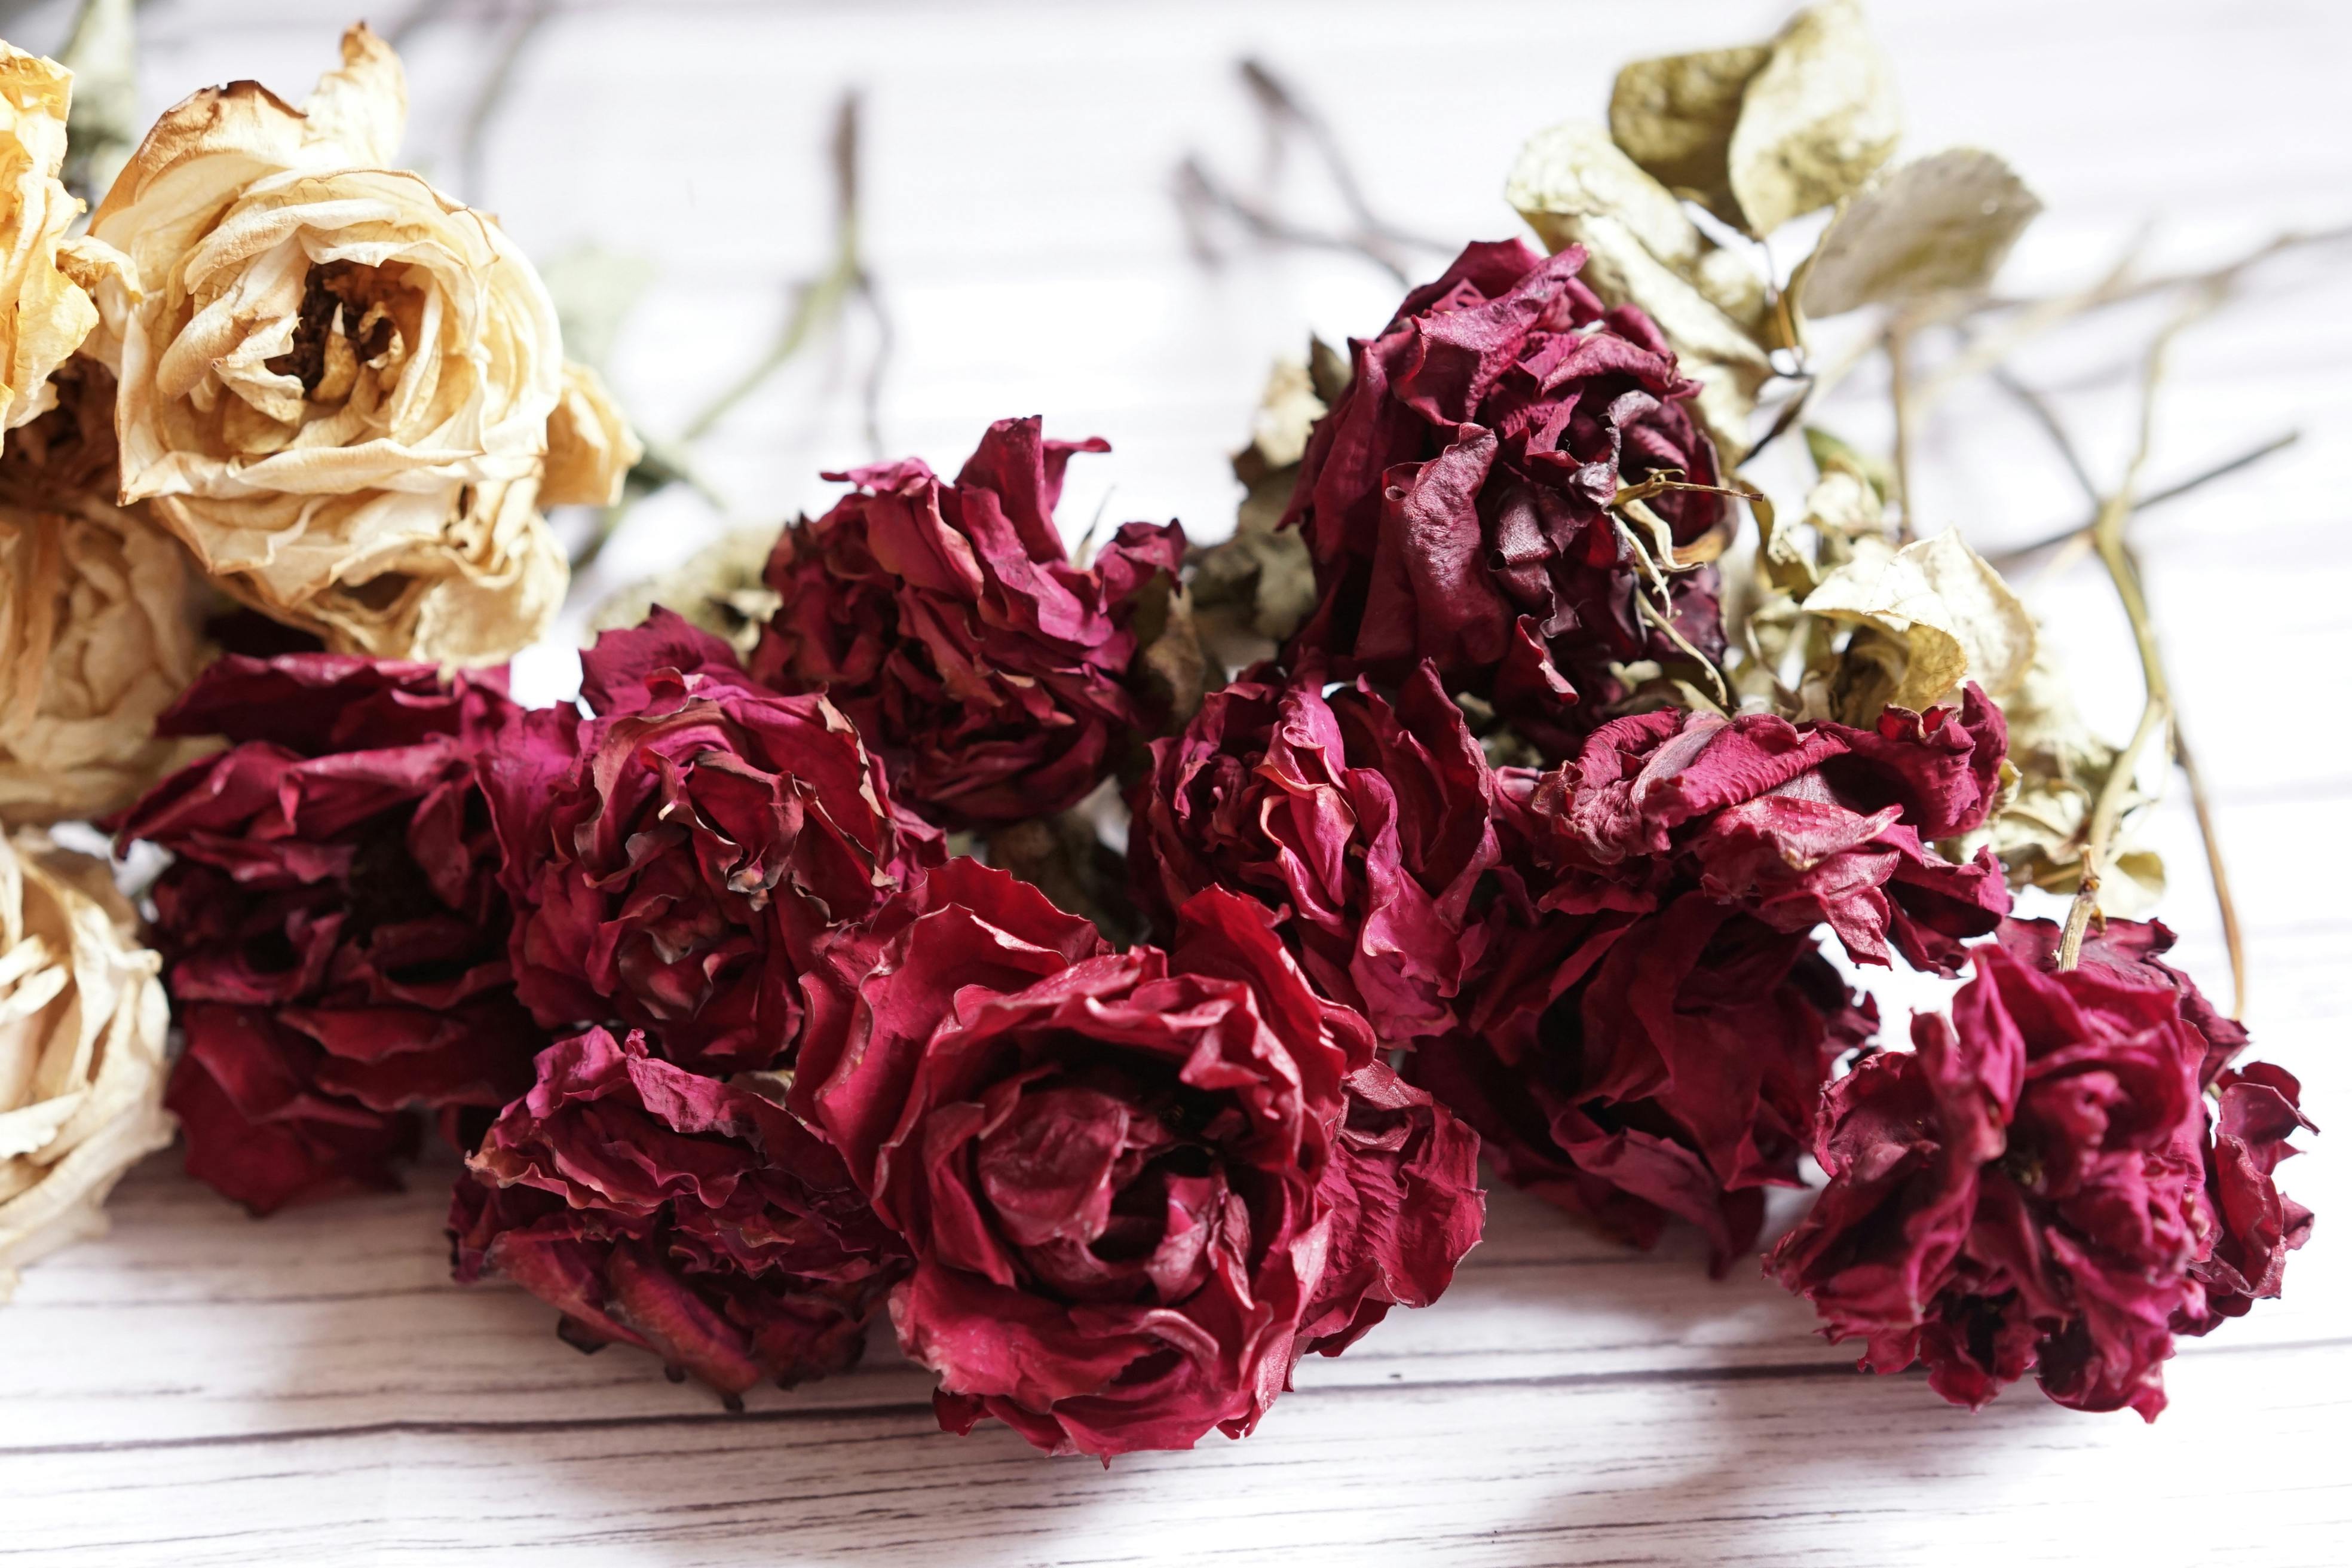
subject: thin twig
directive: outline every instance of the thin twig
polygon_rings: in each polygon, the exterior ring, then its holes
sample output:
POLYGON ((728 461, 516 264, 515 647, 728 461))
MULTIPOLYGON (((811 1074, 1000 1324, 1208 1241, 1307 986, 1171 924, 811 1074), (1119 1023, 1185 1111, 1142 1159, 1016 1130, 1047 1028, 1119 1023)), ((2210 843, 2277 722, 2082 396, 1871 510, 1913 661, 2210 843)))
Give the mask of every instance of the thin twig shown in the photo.
POLYGON ((2125 542, 2124 531, 2152 444, 2156 397, 2167 368, 2171 342, 2178 333, 2220 303, 2221 285, 2201 289, 2169 321, 2150 347, 2143 374, 2136 447, 2119 483, 2104 500, 2093 530, 2093 542, 2116 589, 2138 650, 2146 695, 2141 719, 2131 741, 2105 780, 2093 811, 2083 855, 2081 880, 2067 920, 2059 954, 2059 967, 2069 970, 2079 964, 2082 939, 2095 908, 2116 827, 2144 750, 2156 731, 2171 727, 2172 707, 2163 658, 2137 566, 2125 542))
POLYGON ((554 16, 554 0, 536 0, 520 22, 510 28, 500 50, 477 90, 463 124, 459 145, 459 165, 465 198, 478 205, 485 202, 484 170, 488 125, 504 101, 520 61, 545 24, 554 16))
MULTIPOLYGON (((2300 430, 2289 430, 2242 453, 2136 500, 2135 516, 2236 473, 2294 445, 2301 437, 2300 430)), ((2043 552, 2087 538, 2095 521, 2095 514, 2074 526, 1985 557, 1996 569, 2005 569, 2043 552)))
POLYGON ((1888 321, 1883 341, 1889 365, 1890 390, 1894 424, 1894 457, 1895 489, 1899 503, 1898 542, 1907 544, 1916 537, 1917 510, 1913 485, 1912 447, 1915 406, 1910 389, 1907 343, 1913 324, 1900 312, 1888 321))

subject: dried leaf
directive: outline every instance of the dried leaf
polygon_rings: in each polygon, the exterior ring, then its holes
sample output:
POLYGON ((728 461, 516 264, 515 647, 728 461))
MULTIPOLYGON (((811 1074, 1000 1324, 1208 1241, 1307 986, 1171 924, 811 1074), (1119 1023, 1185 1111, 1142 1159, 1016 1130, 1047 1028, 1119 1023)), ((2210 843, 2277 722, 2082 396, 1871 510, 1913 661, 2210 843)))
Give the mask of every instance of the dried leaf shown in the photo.
POLYGON ((1506 196, 1553 252, 1579 244, 1589 257, 1581 276, 1610 304, 1633 303, 1649 314, 1664 332, 1685 373, 1704 383, 1698 408, 1727 464, 1746 451, 1746 431, 1757 393, 1772 373, 1765 340, 1769 312, 1762 278, 1744 259, 1714 245, 1688 217, 1675 196, 1592 124, 1571 121, 1538 132, 1524 147, 1507 184, 1506 196))
POLYGON ((1129 670, 1129 684, 1137 692, 1158 733, 1168 734, 1181 730, 1199 710, 1211 685, 1209 661, 1195 621, 1190 595, 1166 573, 1160 573, 1143 586, 1137 596, 1134 625, 1138 648, 1129 670))
MULTIPOLYGON (((2015 787, 1977 842, 1990 843, 2013 888, 2038 887, 2063 896, 2078 889, 2091 815, 2121 752, 2092 732, 2074 704, 2063 674, 2045 652, 2033 660, 2018 689, 2001 703, 2010 731, 2010 763, 2017 775, 2015 787)), ((2165 869, 2159 855, 2128 842, 2127 826, 2154 798, 2134 784, 2126 791, 2116 842, 2098 897, 2102 912, 2116 918, 2140 918, 2155 906, 2166 888, 2165 869)))
POLYGON ((1829 226, 1806 265, 1797 296, 1803 310, 1813 317, 1829 317, 1872 303, 1897 303, 1940 292, 1980 289, 1990 281, 2025 226, 2042 209, 2040 201, 2004 161, 1989 152, 1954 148, 1904 165, 1853 200, 1829 226))
MULTIPOLYGON (((1953 530, 1898 549, 1875 536, 1856 539, 1852 559, 1831 573, 1801 604, 1804 614, 1880 634, 1876 640, 1856 637, 1848 645, 1849 668, 1838 684, 1847 695, 1839 704, 1848 721, 1864 721, 1889 702, 1918 710, 1937 702, 1970 679, 1997 700, 2017 691, 2033 658, 2038 636, 2032 616, 1998 574, 1953 530)), ((1856 491, 1860 484, 1833 474, 1856 491)))
POLYGON ((1044 891, 1057 907, 1089 919, 1109 941, 1123 944, 1141 939, 1146 926, 1130 896, 1125 858, 1103 841, 1097 826, 1083 806, 993 830, 986 837, 985 856, 988 863, 1044 891))
POLYGON ((1254 421, 1252 442, 1232 458, 1234 472, 1247 487, 1231 538, 1192 552, 1188 587, 1192 615, 1203 658, 1229 672, 1269 658, 1311 613, 1317 599, 1312 566, 1303 537, 1295 530, 1280 530, 1311 427, 1349 383, 1347 362, 1319 340, 1312 342, 1307 361, 1279 360, 1271 373, 1254 421))
POLYGON ((1883 505, 1895 488, 1892 464, 1884 459, 1866 454, 1824 428, 1808 425, 1802 430, 1809 453, 1822 477, 1843 470, 1865 483, 1883 505))
POLYGON ((1616 144, 1659 182, 1698 201, 1724 221, 1738 224, 1742 220, 1729 182, 1728 152, 1749 82, 1771 57, 1769 46, 1754 45, 1638 60, 1621 69, 1611 94, 1609 129, 1616 144))
POLYGON ((1858 0, 1823 0, 1796 15, 1770 44, 1770 58, 1748 84, 1727 153, 1729 184, 1748 231, 1762 237, 1794 216, 1839 202, 1857 192, 1891 153, 1900 134, 1900 111, 1890 62, 1870 36, 1858 0))
POLYGON ((578 247, 557 258, 541 268, 541 277, 556 310, 565 353, 570 359, 601 371, 607 363, 614 338, 651 282, 656 269, 650 259, 591 245, 578 247))
POLYGON ((739 654, 747 654, 758 639, 761 628, 780 605, 780 597, 763 582, 763 572, 782 529, 770 527, 740 530, 704 548, 670 572, 617 593, 599 604, 589 617, 589 633, 623 629, 642 624, 656 605, 671 609, 693 624, 728 641, 739 654))

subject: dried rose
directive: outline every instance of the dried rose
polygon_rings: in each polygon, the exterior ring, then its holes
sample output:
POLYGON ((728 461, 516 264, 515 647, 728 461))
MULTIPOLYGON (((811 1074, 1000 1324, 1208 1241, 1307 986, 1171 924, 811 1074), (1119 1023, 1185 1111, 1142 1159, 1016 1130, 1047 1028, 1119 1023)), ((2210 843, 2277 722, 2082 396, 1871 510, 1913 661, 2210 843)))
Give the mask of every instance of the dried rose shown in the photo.
POLYGON ((1932 844, 1978 828, 1993 805, 2006 737, 1999 711, 1971 686, 1961 707, 1916 714, 1889 708, 1873 731, 1824 722, 1798 726, 1769 715, 1656 712, 1614 721, 1590 738, 1576 760, 1544 776, 1530 803, 1535 853, 1565 881, 1655 890, 1678 882, 1735 903, 1782 931, 1800 933, 1825 921, 1856 961, 1887 965, 1896 951, 1916 967, 1955 973, 1965 940, 1992 931, 2010 902, 2000 868, 1986 850, 1966 864, 1947 861, 1932 844))
POLYGON ((1654 1245, 1668 1217, 1686 1218, 1707 1234, 1717 1271, 1753 1243, 1763 1215, 1761 1186, 1795 1184, 1823 1084, 1838 1057, 1870 1041, 1875 1009, 1850 995, 1811 939, 1825 922, 1855 961, 1955 970, 1966 939, 1991 931, 2008 909, 2007 888, 1989 855, 1955 865, 1924 841, 1976 826, 1990 807, 2003 742, 1998 711, 1971 688, 1960 710, 1886 713, 1877 730, 1666 710, 1612 721, 1590 736, 1577 758, 1545 774, 1507 768, 1496 775, 1501 891, 1485 912, 1484 959, 1463 981, 1462 1028, 1421 1047, 1408 1071, 1478 1129, 1502 1174, 1638 1246, 1654 1245))
MULTIPOLYGON (((2053 1402, 2091 1412, 2131 1407, 2151 1421, 2165 1405, 2160 1374, 2177 1331, 2211 1328, 2207 1277, 2242 1310, 2249 1232, 2257 1252, 2282 1245, 2257 1215, 2232 1234, 2241 1246, 2214 1268, 2222 1234, 2208 1194, 2209 1169, 2224 1203, 2261 1193, 2273 1215, 2286 1212, 2269 1179, 2289 1130, 2264 1112, 2281 1105, 2294 1121, 2290 1079, 2258 1067, 2243 1079, 2219 1068, 2241 1041, 2210 1037, 2194 1019, 2210 1013, 2180 977, 2153 963, 2145 929, 2110 922, 2117 941, 2073 971, 2055 970, 2056 930, 2040 921, 1971 950, 1977 975, 1958 994, 1951 1016, 1915 1019, 1916 1051, 1868 1058, 1828 1093, 1815 1153, 1831 1179, 1811 1215, 1776 1248, 1767 1267, 1823 1315, 1832 1338, 1864 1338, 1864 1367, 1890 1373, 1924 1361, 1931 1387, 1952 1403, 1979 1406, 2031 1371, 2053 1402), (2263 1110, 2224 1096, 2221 1139, 2210 1137, 2200 1083, 2210 1061, 2217 1079, 2251 1082, 2269 1099, 2263 1110)), ((2270 1258, 2255 1265, 2259 1293, 2276 1293, 2277 1276, 2270 1258)))
POLYGON ((892 1294, 892 1318, 906 1352, 940 1374, 940 1423, 957 1432, 995 1415, 1043 1449, 1098 1455, 1190 1446, 1213 1427, 1238 1437, 1252 1429, 1307 1351, 1337 1353, 1394 1306, 1433 1300, 1481 1227, 1475 1137, 1380 1063, 1363 1019, 1315 995, 1252 901, 1212 889, 1185 906, 1173 948, 1111 952, 1090 925, 998 871, 960 858, 829 944, 787 1102, 840 1149, 853 1174, 915 1254, 914 1274, 892 1294))
POLYGON ((1140 902, 1166 930, 1192 894, 1211 886, 1255 896, 1275 910, 1278 929, 1318 990, 1373 1019, 1382 1040, 1397 1044, 1451 1026, 1460 979, 1477 951, 1470 904, 1482 875, 1498 858, 1490 816, 1494 783, 1483 753, 1428 665, 1414 673, 1392 705, 1364 680, 1328 691, 1321 665, 1311 660, 1287 678, 1264 668, 1213 694, 1181 734, 1154 743, 1151 771, 1133 786, 1128 853, 1140 902))
MULTIPOLYGON (((539 277, 495 223, 392 166, 406 112, 398 58, 362 25, 344 35, 343 60, 299 111, 251 81, 203 90, 164 113, 96 213, 91 230, 131 257, 142 293, 101 287, 105 347, 120 377, 123 496, 144 499, 228 592, 350 652, 491 663, 543 633, 562 596, 567 569, 535 506, 565 384, 557 317, 539 277)), ((600 499, 595 462, 572 439, 603 422, 570 417, 557 476, 581 493, 544 499, 600 499)))
POLYGON ((58 405, 8 435, 0 460, 0 821, 41 822, 100 816, 126 805, 162 773, 194 756, 202 743, 156 738, 154 721, 194 677, 204 657, 201 600, 183 551, 142 510, 113 506, 112 380, 100 365, 77 357, 52 377, 58 405))
POLYGON ((863 1328, 907 1263, 896 1237, 877 1221, 832 1150, 752 1088, 702 1077, 651 1056, 638 1033, 620 1042, 601 1028, 555 1044, 539 1056, 536 1083, 490 1126, 454 1195, 450 1219, 455 1270, 462 1283, 502 1272, 563 1313, 559 1332, 583 1351, 625 1342, 661 1356, 676 1375, 688 1371, 737 1405, 741 1393, 764 1378, 783 1385, 851 1366, 863 1350, 863 1328))
MULTIPOLYGON (((1296 643, 1333 655, 1335 671, 1399 681, 1426 658, 1451 689, 1475 692, 1552 757, 1565 756, 1629 689, 1612 665, 1724 650, 1713 567, 1668 576, 1671 614, 1648 602, 1636 537, 1611 509, 1621 487, 1675 473, 1698 485, 1717 483, 1717 456, 1687 405, 1697 385, 1679 376, 1674 354, 1638 308, 1608 310, 1576 275, 1584 253, 1574 247, 1547 259, 1517 242, 1471 245, 1439 280, 1412 292, 1380 337, 1353 342, 1354 378, 1309 441, 1289 516, 1305 530, 1322 600, 1296 643)), ((1676 549, 1698 543, 1727 515, 1718 494, 1670 490, 1643 502, 1676 549)))
POLYGON ((395 1163, 416 1149, 423 1111, 439 1111, 454 1141, 464 1142, 463 1112, 494 1110, 528 1084, 530 1057, 545 1038, 514 998, 507 954, 508 910, 496 879, 499 851, 475 773, 467 731, 512 708, 496 684, 476 677, 446 680, 431 667, 321 654, 219 659, 162 719, 161 734, 226 736, 229 749, 172 775, 109 825, 121 842, 153 841, 178 857, 154 885, 155 934, 185 1049, 173 1074, 169 1102, 184 1121, 189 1173, 260 1214, 291 1203, 398 1185, 395 1163))
POLYGON ((1838 1057, 1867 1043, 1877 1026, 1874 1008, 1850 994, 1809 936, 1784 931, 1697 892, 1684 892, 1655 913, 1553 910, 1500 926, 1490 939, 1494 958, 1465 983, 1465 1026, 1422 1045, 1407 1060, 1407 1074, 1477 1130, 1497 1173, 1634 1247, 1654 1247, 1669 1219, 1686 1220, 1708 1238, 1715 1273, 1753 1246, 1764 1217, 1763 1187, 1797 1185, 1820 1091, 1838 1057))
POLYGON ((0 841, 0 1301, 11 1294, 20 1267, 105 1226, 101 1207, 113 1184, 138 1159, 171 1142, 172 1124, 162 1105, 169 1013, 156 976, 159 959, 139 942, 137 915, 117 893, 103 861, 55 847, 39 833, 28 830, 0 841))
POLYGON ((104 278, 123 281, 128 263, 109 246, 89 237, 68 237, 66 232, 83 206, 58 179, 66 153, 71 73, 56 63, 0 42, 0 162, 7 189, 0 203, 0 250, 9 260, 0 278, 0 429, 13 430, 38 417, 55 405, 48 379, 89 336, 100 317, 91 296, 104 278))
POLYGON ((894 806, 881 770, 842 714, 821 696, 782 696, 751 682, 723 642, 660 610, 637 629, 606 634, 583 657, 589 720, 568 709, 504 712, 480 758, 484 782, 505 858, 501 874, 516 912, 511 951, 520 997, 551 1030, 608 1024, 645 1029, 669 1058, 698 1068, 758 1069, 776 1064, 800 1029, 799 980, 816 938, 834 925, 861 918, 941 851, 940 835, 894 806))
POLYGON ((781 600, 749 662, 755 676, 783 691, 824 691, 884 759, 899 797, 942 826, 985 826, 1043 816, 1075 805, 1107 774, 1118 744, 1146 720, 1126 683, 1138 644, 1132 629, 1140 589, 1181 565, 1185 546, 1180 527, 1126 524, 1087 568, 1070 563, 1052 516, 1072 454, 1109 450, 1100 439, 1076 443, 1043 438, 1037 418, 997 421, 951 484, 915 459, 825 476, 859 487, 822 518, 787 529, 771 560, 766 581, 781 600))

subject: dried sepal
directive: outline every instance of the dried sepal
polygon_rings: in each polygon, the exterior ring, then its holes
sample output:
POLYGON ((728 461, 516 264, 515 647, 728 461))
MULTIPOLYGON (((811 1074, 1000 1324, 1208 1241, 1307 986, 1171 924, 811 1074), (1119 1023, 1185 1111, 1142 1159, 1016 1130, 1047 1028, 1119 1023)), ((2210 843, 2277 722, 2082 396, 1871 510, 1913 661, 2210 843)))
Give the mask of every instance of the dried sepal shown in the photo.
POLYGON ((1589 258, 1580 276, 1608 302, 1637 304, 1662 327, 1684 371, 1705 384, 1697 402, 1718 447, 1734 461, 1746 447, 1745 433, 1758 391, 1773 373, 1769 357, 1770 314, 1763 279, 1746 258, 1715 245, 1686 215, 1672 192, 1645 171, 1595 124, 1570 121, 1538 132, 1523 147, 1507 184, 1506 196, 1552 252, 1580 245, 1589 258))
POLYGON ((1903 303, 1937 293, 1977 290, 1990 282, 2024 227, 2042 208, 2040 201, 2005 161, 1990 152, 1955 148, 1905 164, 1854 198, 1832 221, 1806 264, 1797 300, 1807 315, 1825 318, 1873 303, 1903 303))

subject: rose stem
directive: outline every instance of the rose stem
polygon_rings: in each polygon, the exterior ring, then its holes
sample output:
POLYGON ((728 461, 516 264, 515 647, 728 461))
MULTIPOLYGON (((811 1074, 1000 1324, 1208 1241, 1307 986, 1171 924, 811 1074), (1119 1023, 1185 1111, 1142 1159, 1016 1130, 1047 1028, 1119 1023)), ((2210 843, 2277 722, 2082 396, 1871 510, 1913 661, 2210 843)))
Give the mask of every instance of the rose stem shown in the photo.
MULTIPOLYGON (((2200 289, 2161 330, 2149 349, 2142 377, 2139 417, 2135 449, 2118 485, 2102 502, 2092 533, 2095 546, 2114 584, 2133 632, 2141 664, 2146 696, 2140 721, 2131 740, 2104 782, 2095 805, 2083 854, 2081 880, 2064 926, 2058 967, 2070 970, 2079 963, 2082 941, 2093 913, 2121 806, 2147 746, 2158 730, 2170 728, 2171 702, 2163 658, 2137 565, 2126 544, 2123 531, 2133 509, 2132 500, 2152 446, 2155 405, 2175 335, 2218 305, 2226 285, 2217 284, 2200 289)), ((2217 892, 2226 889, 2226 878, 2216 874, 2217 892)), ((2242 1008, 2242 992, 2234 1000, 2242 1008)))
POLYGON ((1908 342, 1914 323, 1900 311, 1887 324, 1883 342, 1889 366, 1890 389, 1894 423, 1894 456, 1895 488, 1900 505, 1897 543, 1907 544, 1916 537, 1917 511, 1914 498, 1912 457, 1914 409, 1910 384, 1908 342))

